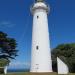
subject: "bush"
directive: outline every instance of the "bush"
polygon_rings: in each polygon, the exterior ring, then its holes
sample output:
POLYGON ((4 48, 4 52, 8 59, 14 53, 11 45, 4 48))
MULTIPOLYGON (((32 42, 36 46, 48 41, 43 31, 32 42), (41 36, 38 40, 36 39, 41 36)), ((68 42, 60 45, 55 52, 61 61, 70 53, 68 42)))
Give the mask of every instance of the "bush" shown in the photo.
POLYGON ((4 68, 0 68, 0 74, 3 74, 4 72, 4 68))
POLYGON ((55 48, 52 50, 52 58, 53 62, 52 60, 53 64, 53 70, 56 71, 57 71, 57 57, 59 57, 62 61, 68 65, 69 69, 70 72, 74 72, 75 74, 75 43, 71 43, 69 44, 63 44, 59 45, 55 48))

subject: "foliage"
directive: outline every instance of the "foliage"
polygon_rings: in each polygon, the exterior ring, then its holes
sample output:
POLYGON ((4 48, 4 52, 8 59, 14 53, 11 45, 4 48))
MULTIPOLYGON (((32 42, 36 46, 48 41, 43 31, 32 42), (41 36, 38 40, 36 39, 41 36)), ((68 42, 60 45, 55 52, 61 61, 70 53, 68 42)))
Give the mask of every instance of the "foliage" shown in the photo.
POLYGON ((16 48, 17 44, 15 39, 11 38, 8 37, 7 34, 0 31, 0 60, 4 59, 3 60, 3 61, 7 60, 7 62, 11 61, 11 59, 15 59, 15 58, 17 55, 18 50, 16 50, 16 48))
POLYGON ((68 65, 70 73, 71 72, 75 72, 75 43, 70 43, 72 44, 63 44, 59 45, 55 48, 52 50, 52 53, 53 65, 54 70, 57 71, 57 68, 54 68, 57 66, 57 62, 56 58, 58 57, 61 58, 62 62, 63 61, 68 65))
POLYGON ((4 67, 4 66, 8 65, 9 61, 7 60, 2 58, 1 60, 0 58, 0 67, 4 67))

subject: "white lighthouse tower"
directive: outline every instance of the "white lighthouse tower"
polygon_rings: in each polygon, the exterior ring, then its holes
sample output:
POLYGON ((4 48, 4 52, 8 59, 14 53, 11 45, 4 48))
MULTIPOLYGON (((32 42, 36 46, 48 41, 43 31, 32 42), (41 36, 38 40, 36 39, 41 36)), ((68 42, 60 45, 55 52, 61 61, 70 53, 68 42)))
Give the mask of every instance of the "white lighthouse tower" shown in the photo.
POLYGON ((31 6, 31 11, 33 15, 33 25, 32 40, 32 44, 31 59, 31 67, 30 72, 52 72, 52 63, 51 56, 50 43, 48 42, 50 42, 49 38, 48 23, 47 15, 49 12, 49 6, 42 0, 35 0, 35 1, 32 7, 31 6))

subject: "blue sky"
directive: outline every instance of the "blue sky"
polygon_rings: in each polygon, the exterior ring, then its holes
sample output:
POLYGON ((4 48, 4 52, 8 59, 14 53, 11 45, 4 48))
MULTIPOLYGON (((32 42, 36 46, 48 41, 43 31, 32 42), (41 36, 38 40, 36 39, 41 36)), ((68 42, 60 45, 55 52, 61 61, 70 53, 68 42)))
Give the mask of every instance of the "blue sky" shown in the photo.
MULTIPOLYGON (((19 50, 18 57, 16 57, 16 60, 12 60, 11 65, 10 63, 10 67, 18 69, 16 68, 28 68, 26 67, 30 66, 30 60, 31 44, 32 28, 32 16, 30 12, 30 6, 33 4, 34 0, 0 0, 0 31, 2 31, 6 33, 11 37, 15 38, 17 41, 18 45, 17 49, 19 50)), ((48 14, 49 26, 50 38, 51 48, 53 48, 57 46, 58 44, 65 43, 71 43, 75 42, 75 0, 46 0, 47 2, 50 6, 51 8, 49 16, 48 14)))

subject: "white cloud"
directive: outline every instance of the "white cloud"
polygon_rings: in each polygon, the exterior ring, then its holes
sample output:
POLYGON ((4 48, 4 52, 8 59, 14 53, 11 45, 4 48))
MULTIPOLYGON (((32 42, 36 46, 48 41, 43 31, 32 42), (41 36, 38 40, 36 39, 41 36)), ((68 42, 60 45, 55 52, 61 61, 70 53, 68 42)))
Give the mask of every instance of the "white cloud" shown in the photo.
POLYGON ((9 27, 10 28, 15 26, 17 24, 13 24, 12 22, 7 21, 4 21, 0 22, 0 27, 9 27))
POLYGON ((15 63, 10 63, 10 66, 19 66, 23 65, 26 66, 30 66, 30 63, 28 62, 13 62, 15 63))
POLYGON ((21 62, 17 61, 19 62, 11 62, 9 66, 9 68, 15 68, 13 69, 22 68, 29 68, 30 66, 30 62, 21 62))

